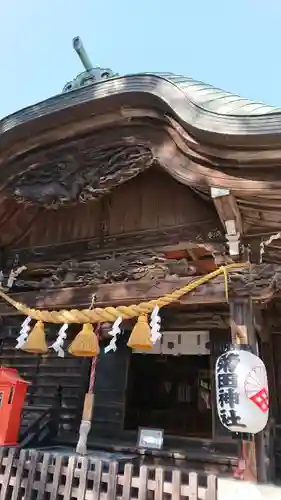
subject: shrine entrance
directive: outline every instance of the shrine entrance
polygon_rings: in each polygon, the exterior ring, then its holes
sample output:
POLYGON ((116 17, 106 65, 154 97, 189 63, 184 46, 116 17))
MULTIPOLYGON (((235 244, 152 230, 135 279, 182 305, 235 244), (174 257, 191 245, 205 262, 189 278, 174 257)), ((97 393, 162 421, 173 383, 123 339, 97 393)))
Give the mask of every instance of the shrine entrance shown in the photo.
POLYGON ((139 427, 162 428, 167 435, 202 438, 212 438, 211 376, 210 363, 210 355, 184 355, 180 356, 166 355, 158 355, 132 354, 130 361, 126 399, 125 430, 135 430, 139 427))

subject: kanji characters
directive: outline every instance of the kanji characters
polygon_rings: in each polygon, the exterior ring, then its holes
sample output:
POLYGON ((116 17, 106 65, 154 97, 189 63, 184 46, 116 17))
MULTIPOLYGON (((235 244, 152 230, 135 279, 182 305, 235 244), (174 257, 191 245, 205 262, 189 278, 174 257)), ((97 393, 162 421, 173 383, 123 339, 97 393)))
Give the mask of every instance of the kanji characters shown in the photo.
POLYGON ((232 373, 224 373, 218 375, 218 385, 219 389, 228 387, 232 388, 236 388, 238 379, 236 374, 232 373))
POLYGON ((218 372, 220 372, 229 373, 227 372, 233 373, 235 370, 237 366, 240 361, 239 359, 239 355, 232 352, 228 352, 219 357, 217 368, 218 372))
POLYGON ((232 409, 236 406, 235 405, 239 404, 239 393, 237 392, 232 388, 227 388, 229 389, 223 389, 219 391, 219 402, 222 407, 224 407, 225 403, 227 405, 232 409))
POLYGON ((241 423, 240 424, 241 418, 237 413, 236 411, 232 409, 228 411, 227 411, 223 409, 220 413, 220 419, 222 423, 223 424, 228 427, 234 426, 244 428, 247 426, 241 423))

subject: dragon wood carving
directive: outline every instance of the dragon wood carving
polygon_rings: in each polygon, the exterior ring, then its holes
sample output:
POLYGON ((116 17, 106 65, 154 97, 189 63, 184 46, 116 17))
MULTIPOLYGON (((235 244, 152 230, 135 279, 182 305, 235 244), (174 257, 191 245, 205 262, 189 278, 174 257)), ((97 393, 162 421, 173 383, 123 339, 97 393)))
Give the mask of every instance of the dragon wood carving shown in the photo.
POLYGON ((192 276, 196 274, 196 268, 189 262, 185 259, 177 260, 166 259, 163 253, 148 249, 149 250, 109 253, 94 260, 89 258, 81 260, 73 259, 69 259, 62 261, 57 260, 52 262, 32 263, 28 265, 26 270, 14 285, 14 289, 23 289, 33 290, 66 287, 79 287, 89 285, 135 281, 164 279, 171 276, 178 277, 192 276))
POLYGON ((153 159, 151 150, 146 146, 139 144, 123 145, 118 146, 100 147, 90 147, 80 150, 73 150, 65 148, 65 151, 56 152, 56 150, 48 151, 44 162, 31 164, 27 170, 16 177, 9 188, 18 202, 40 205, 50 208, 56 208, 63 205, 89 201, 98 198, 113 188, 131 178, 152 165, 153 159))

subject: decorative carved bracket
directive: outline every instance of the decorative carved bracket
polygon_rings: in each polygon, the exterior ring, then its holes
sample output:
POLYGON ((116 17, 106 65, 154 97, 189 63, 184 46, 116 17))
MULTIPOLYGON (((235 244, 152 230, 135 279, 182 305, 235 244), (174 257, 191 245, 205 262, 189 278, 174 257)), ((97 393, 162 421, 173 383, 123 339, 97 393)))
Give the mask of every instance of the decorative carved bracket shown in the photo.
POLYGON ((239 256, 240 252, 240 237, 243 232, 243 226, 241 217, 239 209, 237 202, 235 198, 231 193, 229 189, 223 189, 211 187, 211 195, 216 208, 217 212, 224 227, 226 231, 226 237, 228 241, 230 256, 235 258, 239 256))

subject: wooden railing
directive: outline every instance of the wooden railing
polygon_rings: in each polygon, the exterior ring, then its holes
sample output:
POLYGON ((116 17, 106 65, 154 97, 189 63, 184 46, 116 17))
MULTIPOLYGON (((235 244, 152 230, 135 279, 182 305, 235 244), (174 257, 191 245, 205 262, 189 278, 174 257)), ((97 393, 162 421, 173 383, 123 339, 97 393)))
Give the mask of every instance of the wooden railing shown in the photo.
POLYGON ((20 447, 25 448, 27 447, 43 445, 46 440, 56 437, 57 432, 58 428, 58 414, 55 409, 50 407, 44 408, 41 406, 36 406, 34 405, 29 408, 25 406, 24 413, 26 413, 29 411, 32 413, 38 411, 43 412, 37 416, 33 422, 20 434, 20 447))
POLYGON ((28 426, 20 433, 20 447, 23 448, 39 446, 44 445, 45 441, 55 438, 58 432, 59 422, 59 414, 61 406, 61 388, 59 385, 55 398, 53 406, 49 407, 45 407, 41 405, 25 405, 22 414, 23 420, 28 415, 37 415, 36 418, 32 419, 28 426))
POLYGON ((106 463, 91 457, 70 456, 36 451, 13 449, 8 450, 3 448, 0 451, 0 500, 29 500, 33 498, 40 500, 56 500, 62 498, 66 500, 128 500, 132 499, 145 500, 182 500, 186 498, 194 500, 217 500, 217 481, 214 475, 205 476, 194 472, 185 473, 177 469, 167 470, 162 467, 154 467, 134 465, 130 463, 120 466, 115 462, 106 463), (200 484, 202 479, 204 484, 200 484))

